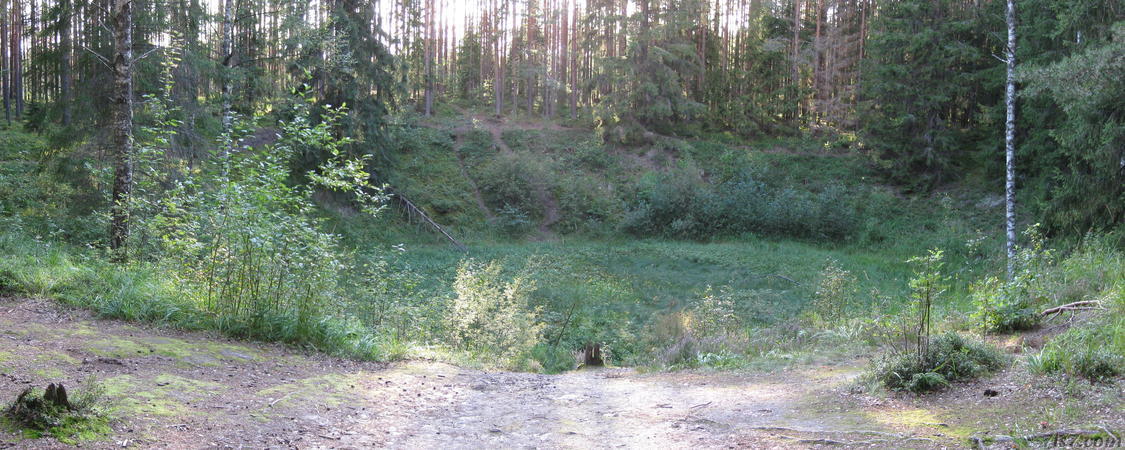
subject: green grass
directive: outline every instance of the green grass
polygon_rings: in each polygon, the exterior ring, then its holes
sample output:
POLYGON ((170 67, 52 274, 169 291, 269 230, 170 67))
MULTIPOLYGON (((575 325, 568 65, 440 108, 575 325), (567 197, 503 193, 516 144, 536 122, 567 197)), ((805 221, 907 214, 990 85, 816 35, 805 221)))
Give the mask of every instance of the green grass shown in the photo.
MULTIPOLYGON (((704 243, 650 240, 646 241, 567 239, 557 242, 504 243, 488 242, 471 245, 466 254, 444 245, 411 245, 391 259, 392 272, 409 272, 417 285, 407 298, 399 298, 400 303, 429 304, 452 297, 450 283, 461 260, 501 261, 510 277, 520 272, 530 272, 538 288, 531 294, 535 305, 543 308, 542 318, 548 325, 544 340, 572 350, 593 342, 609 346, 619 364, 637 364, 651 359, 652 348, 645 341, 664 315, 692 307, 703 298, 707 288, 737 292, 735 311, 750 333, 778 333, 764 328, 783 326, 795 320, 811 302, 822 272, 830 259, 837 261, 838 266, 856 275, 855 297, 849 315, 861 315, 877 307, 874 292, 897 300, 904 298, 910 269, 905 262, 909 254, 889 255, 885 252, 850 248, 830 248, 809 243, 748 238, 740 241, 704 243)), ((438 317, 430 317, 432 331, 439 332, 438 317)))
MULTIPOLYGON (((104 316, 197 329, 217 329, 252 339, 277 340, 361 358, 388 359, 417 355, 417 347, 440 348, 449 342, 445 321, 457 267, 467 258, 501 262, 508 278, 524 272, 537 283, 531 297, 546 328, 534 353, 546 369, 565 367, 565 353, 591 343, 603 344, 617 364, 651 364, 668 348, 670 336, 696 332, 674 323, 692 315, 707 315, 696 306, 712 292, 722 293, 743 326, 737 337, 721 336, 739 348, 736 360, 712 351, 705 364, 726 367, 745 365, 754 357, 789 358, 813 341, 848 342, 872 324, 842 321, 831 329, 806 329, 798 323, 814 296, 822 272, 830 260, 856 277, 855 298, 850 300, 849 320, 872 314, 891 314, 903 304, 910 271, 904 260, 942 246, 956 271, 953 293, 947 297, 944 312, 962 311, 964 285, 993 267, 992 253, 966 247, 967 239, 983 235, 982 248, 1000 249, 997 233, 977 233, 976 228, 998 229, 972 209, 978 195, 959 191, 943 197, 907 198, 868 182, 869 170, 858 156, 820 156, 804 148, 792 153, 764 153, 755 149, 767 144, 744 146, 708 141, 667 140, 650 149, 605 149, 588 133, 547 129, 506 131, 503 139, 557 199, 563 217, 548 243, 513 237, 486 222, 470 190, 475 181, 493 213, 501 207, 491 195, 498 154, 486 129, 470 129, 460 141, 465 170, 461 168, 451 131, 465 123, 453 122, 434 128, 402 129, 381 161, 390 166, 382 175, 470 247, 467 253, 459 252, 431 231, 406 223, 393 207, 374 220, 328 198, 320 199, 330 232, 340 233, 344 246, 355 250, 357 261, 335 313, 314 324, 298 324, 285 317, 271 317, 260 325, 249 325, 240 318, 215 317, 191 302, 170 268, 155 261, 116 266, 105 263, 97 251, 48 239, 33 240, 16 225, 0 236, 0 253, 12 256, 0 262, 0 289, 27 295, 47 296, 98 311, 104 316), (616 228, 644 173, 673 163, 714 183, 741 170, 754 170, 775 186, 818 191, 830 182, 845 185, 865 208, 855 234, 836 241, 809 238, 798 240, 747 234, 692 241, 625 238, 616 228), (656 166, 637 161, 637 157, 665 159, 656 166)), ((720 337, 695 335, 701 350, 720 337)))
MULTIPOLYGON (((553 242, 536 242, 502 233, 499 226, 485 226, 475 201, 465 194, 469 176, 478 186, 493 213, 501 208, 489 190, 496 184, 498 153, 487 130, 469 127, 460 144, 466 171, 460 171, 449 133, 455 124, 445 129, 421 128, 402 138, 410 147, 394 157, 398 183, 413 190, 413 199, 449 226, 470 251, 461 254, 432 232, 404 224, 393 211, 378 219, 328 212, 334 230, 366 260, 386 266, 378 275, 355 276, 354 285, 380 285, 378 294, 358 292, 350 296, 352 313, 402 340, 439 344, 445 339, 441 314, 453 295, 451 286, 458 266, 465 258, 502 262, 509 278, 522 271, 531 271, 538 285, 532 296, 548 326, 542 339, 552 348, 535 350, 546 367, 562 353, 595 342, 609 346, 618 363, 650 363, 669 314, 692 308, 709 288, 734 292, 736 312, 747 328, 754 354, 791 354, 809 341, 793 325, 811 301, 823 270, 831 258, 857 278, 851 316, 860 315, 877 302, 887 315, 902 307, 911 271, 904 261, 936 246, 945 249, 954 279, 951 292, 937 308, 939 314, 957 315, 967 307, 966 285, 981 274, 995 269, 994 257, 1001 246, 998 233, 980 233, 978 229, 998 229, 999 220, 974 209, 980 194, 970 191, 953 191, 939 196, 907 198, 871 182, 872 172, 860 156, 829 154, 800 141, 742 146, 710 141, 668 141, 655 144, 655 149, 607 149, 575 130, 506 130, 502 136, 521 164, 535 164, 515 173, 531 171, 554 192, 563 213, 553 242), (749 233, 701 242, 625 238, 615 229, 643 174, 651 170, 628 153, 661 159, 703 172, 713 183, 748 169, 773 186, 789 186, 816 192, 831 184, 843 185, 862 207, 856 233, 838 241, 757 236, 749 233), (411 320, 384 320, 392 311, 411 320), (781 145, 792 153, 763 153, 781 145), (404 252, 388 250, 393 243, 404 243, 404 252), (393 273, 401 279, 386 282, 393 273)), ((853 321, 819 333, 838 342, 846 342, 871 323, 858 324, 853 321)), ((538 215, 536 205, 519 205, 538 215)))

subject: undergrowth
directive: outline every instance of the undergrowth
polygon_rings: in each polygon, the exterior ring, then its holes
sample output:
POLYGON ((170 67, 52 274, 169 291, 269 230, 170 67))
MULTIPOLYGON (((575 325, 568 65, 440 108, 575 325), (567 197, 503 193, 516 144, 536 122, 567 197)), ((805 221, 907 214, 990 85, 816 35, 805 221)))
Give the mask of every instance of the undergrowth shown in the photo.
MULTIPOLYGON (((1079 301, 1097 302, 1090 309, 1059 313, 1074 316, 1070 318, 1074 323, 1067 331, 1049 341, 1040 352, 1029 356, 1029 367, 1036 372, 1046 374, 1059 373, 1087 378, 1092 381, 1110 381, 1125 376, 1125 255, 1106 243, 1104 238, 1087 237, 1078 249, 1044 274, 1045 292, 1058 304, 1067 304, 1079 301)), ((1052 317, 1047 320, 1063 320, 1052 317)))
MULTIPOLYGON (((557 372, 576 366, 575 352, 596 344, 610 365, 735 368, 793 363, 822 354, 856 354, 900 337, 903 314, 913 314, 907 258, 922 248, 945 248, 945 297, 928 311, 941 329, 982 327, 994 331, 1025 327, 1007 320, 1048 304, 1084 299, 1114 283, 1113 265, 1074 258, 1045 262, 1046 248, 1028 247, 1025 279, 975 282, 998 267, 999 234, 982 232, 976 193, 956 190, 929 197, 904 197, 867 181, 864 162, 846 155, 767 153, 722 142, 661 140, 644 149, 612 148, 581 136, 544 130, 503 134, 514 155, 501 157, 488 131, 472 124, 459 140, 443 129, 401 127, 390 134, 391 152, 378 156, 393 169, 381 174, 470 245, 466 255, 389 214, 371 218, 352 202, 303 188, 279 159, 237 150, 226 163, 230 178, 214 177, 215 170, 183 179, 195 183, 143 206, 161 219, 142 229, 157 256, 118 266, 105 263, 97 241, 70 238, 101 233, 105 218, 88 215, 79 220, 41 210, 34 199, 61 182, 50 173, 27 171, 29 155, 8 151, 0 191, 18 194, 5 199, 0 249, 0 291, 50 297, 112 317, 192 329, 213 329, 244 338, 284 342, 363 359, 395 359, 424 353, 512 368, 557 372), (539 188, 554 196, 563 218, 554 227, 557 241, 525 242, 545 213, 537 192, 539 188), (479 187, 487 212, 475 205, 471 184, 479 187)), ((301 126, 316 143, 282 139, 279 145, 332 147, 330 131, 301 126)), ((914 385, 937 386, 958 376, 929 367, 914 385)), ((1100 365, 1047 358, 1043 371, 1079 371, 1071 367, 1100 365)), ((74 186, 58 190, 62 199, 73 199, 74 186)), ((972 343, 944 346, 974 353, 972 343)), ((342 158, 335 158, 337 171, 349 167, 342 158)), ((1061 356, 1075 345, 1059 343, 1061 356)))

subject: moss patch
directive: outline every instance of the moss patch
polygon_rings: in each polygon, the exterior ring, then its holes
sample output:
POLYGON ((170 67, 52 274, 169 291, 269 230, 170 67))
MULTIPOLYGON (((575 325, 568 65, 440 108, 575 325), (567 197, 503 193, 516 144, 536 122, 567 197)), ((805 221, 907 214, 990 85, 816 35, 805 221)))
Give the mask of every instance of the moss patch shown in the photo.
POLYGON ((85 349, 96 355, 104 357, 126 358, 142 356, 152 352, 152 349, 129 339, 111 337, 92 341, 85 345, 85 349))
POLYGON ((73 357, 63 352, 57 351, 44 351, 37 353, 33 359, 36 365, 48 364, 57 365, 76 366, 80 364, 80 361, 73 357))
MULTIPOLYGON (((68 417, 63 419, 59 425, 43 431, 30 429, 20 429, 23 439, 37 439, 48 436, 52 436, 60 442, 69 445, 76 445, 88 442, 100 441, 112 434, 112 430, 109 419, 105 417, 92 417, 88 418, 68 417)), ((6 428, 12 429, 19 428, 4 419, 4 423, 0 424, 6 428)))
POLYGON ((175 392, 183 394, 206 393, 213 393, 227 390, 227 386, 220 383, 202 380, 193 379, 170 374, 160 374, 151 381, 158 387, 164 388, 162 390, 175 392))
POLYGON ((34 369, 33 374, 37 377, 46 380, 53 380, 60 379, 65 377, 65 373, 61 370, 57 368, 52 367, 46 368, 34 369))
POLYGON ((15 359, 15 355, 10 352, 4 351, 0 351, 0 370, 8 370, 8 365, 6 364, 15 359))
POLYGON ((908 409, 906 410, 868 410, 865 414, 873 421, 891 428, 915 430, 922 429, 938 429, 945 434, 960 438, 967 438, 973 434, 973 430, 955 425, 943 419, 941 413, 925 409, 908 409))
POLYGON ((140 388, 140 382, 134 377, 130 375, 121 375, 107 379, 104 383, 107 395, 115 399, 115 408, 121 416, 130 417, 141 415, 146 415, 162 417, 183 416, 198 413, 191 408, 170 394, 171 389, 165 390, 161 389, 145 390, 140 388))
POLYGON ((356 387, 364 378, 360 372, 352 374, 331 374, 302 379, 291 383, 282 384, 256 392, 255 395, 264 399, 274 407, 282 407, 310 402, 332 407, 338 406, 352 398, 356 391, 356 387))
POLYGON ((86 350, 103 357, 127 358, 155 355, 173 358, 189 365, 200 366, 217 366, 224 362, 253 362, 265 360, 259 352, 251 348, 239 345, 205 342, 191 342, 178 339, 161 337, 149 337, 132 339, 112 337, 93 341, 86 345, 86 350))

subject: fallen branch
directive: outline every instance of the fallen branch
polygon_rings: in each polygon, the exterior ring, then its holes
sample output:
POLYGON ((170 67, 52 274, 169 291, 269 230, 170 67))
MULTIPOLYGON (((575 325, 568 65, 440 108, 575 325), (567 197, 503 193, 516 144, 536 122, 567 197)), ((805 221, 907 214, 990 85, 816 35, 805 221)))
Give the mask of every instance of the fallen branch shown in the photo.
POLYGON ((767 276, 771 276, 782 280, 787 281, 796 285, 800 285, 800 283, 788 277, 782 275, 776 274, 767 274, 767 276))
POLYGON ((1098 430, 1074 429, 1062 429, 1029 435, 1017 438, 1006 435, 982 436, 973 436, 969 439, 974 443, 976 448, 985 449, 989 444, 1004 443, 1014 443, 1018 440, 1023 441, 1034 441, 1048 439, 1068 438, 1072 437, 1103 438, 1109 443, 1119 445, 1121 444, 1120 436, 1103 428, 1098 430))
MULTIPOLYGON (((1022 439, 1029 440, 1038 440, 1059 437, 1064 437, 1087 436, 1085 437, 1098 436, 1108 434, 1106 430, 1064 429, 1063 429, 1026 436, 1022 439)), ((1111 433, 1109 436, 1113 436, 1111 433)))
POLYGON ((835 430, 813 429, 804 429, 781 426, 753 426, 748 429, 764 431, 785 432, 790 432, 810 434, 861 434, 887 437, 897 439, 916 439, 906 435, 873 430, 835 430))
POLYGON ((1087 300, 1083 301, 1079 301, 1046 309, 1040 313, 1041 318, 1051 315, 1061 314, 1063 312, 1073 310, 1087 310, 1096 309, 1100 306, 1101 302, 1096 300, 1087 300))

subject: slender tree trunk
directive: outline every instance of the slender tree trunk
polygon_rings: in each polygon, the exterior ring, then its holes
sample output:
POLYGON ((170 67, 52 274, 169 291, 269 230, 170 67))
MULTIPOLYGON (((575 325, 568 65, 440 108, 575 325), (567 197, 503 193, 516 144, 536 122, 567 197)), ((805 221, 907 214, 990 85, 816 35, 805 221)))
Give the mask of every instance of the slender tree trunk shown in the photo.
POLYGON ((571 53, 570 88, 570 115, 572 120, 577 119, 578 110, 578 61, 579 57, 578 44, 578 2, 575 0, 573 7, 573 13, 571 17, 571 33, 570 37, 571 53))
POLYGON ((9 68, 11 95, 12 100, 14 104, 15 116, 18 117, 22 115, 23 108, 22 69, 21 51, 22 47, 22 38, 21 34, 22 14, 20 6, 21 0, 13 0, 10 15, 11 19, 10 24, 9 57, 10 61, 9 68))
POLYGON ((72 103, 73 81, 72 68, 73 62, 72 39, 72 21, 73 7, 70 0, 61 0, 60 25, 60 51, 62 55, 60 63, 60 90, 62 105, 62 125, 70 125, 72 121, 72 103))
POLYGON ((11 122, 11 102, 12 92, 9 74, 11 70, 10 60, 8 57, 8 51, 7 40, 9 36, 8 32, 10 15, 7 17, 0 16, 0 61, 0 70, 0 80, 2 80, 3 100, 5 112, 5 120, 10 126, 11 122))
POLYGON ((112 192, 110 237, 111 259, 116 262, 123 262, 127 260, 126 244, 129 234, 129 203, 133 181, 133 154, 132 61, 133 57, 132 48, 132 0, 113 0, 112 19, 115 51, 113 61, 114 83, 111 101, 112 113, 112 140, 114 159, 114 178, 112 192))
POLYGON ((494 62, 493 67, 494 73, 493 77, 494 91, 495 115, 498 119, 501 115, 503 106, 503 55, 501 54, 502 48, 500 44, 500 34, 502 29, 499 23, 500 19, 499 9, 500 5, 497 0, 493 0, 491 30, 491 36, 493 47, 494 62))
POLYGON ((1006 208, 1006 233, 1007 273, 1010 280, 1014 274, 1014 261, 1016 254, 1016 217, 1015 170, 1016 98, 1015 73, 1016 63, 1016 23, 1015 0, 1007 0, 1006 20, 1008 33, 1006 63, 1007 78, 1006 85, 1006 126, 1005 141, 1006 163, 1006 186, 1005 190, 1006 208))
POLYGON ((792 78, 792 82, 796 103, 796 111, 794 118, 800 116, 800 107, 799 93, 800 89, 799 57, 800 42, 799 44, 800 22, 800 18, 801 0, 794 0, 793 28, 791 66, 792 78))
POLYGON ((434 0, 429 0, 426 5, 425 18, 425 39, 424 46, 425 70, 424 107, 426 116, 431 116, 432 112, 434 92, 434 33, 434 0))
MULTIPOLYGON (((223 0, 223 12, 221 46, 222 70, 222 84, 221 88, 222 106, 222 125, 224 134, 230 134, 233 118, 232 105, 233 73, 232 75, 233 61, 234 17, 233 6, 234 0, 223 0)), ((231 143, 226 142, 221 151, 225 159, 231 143)))

